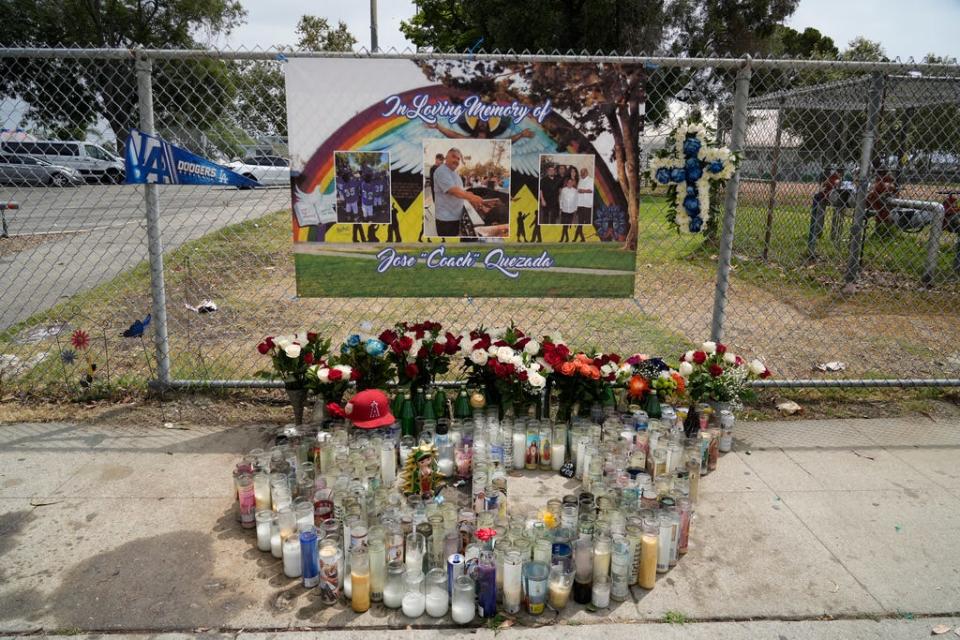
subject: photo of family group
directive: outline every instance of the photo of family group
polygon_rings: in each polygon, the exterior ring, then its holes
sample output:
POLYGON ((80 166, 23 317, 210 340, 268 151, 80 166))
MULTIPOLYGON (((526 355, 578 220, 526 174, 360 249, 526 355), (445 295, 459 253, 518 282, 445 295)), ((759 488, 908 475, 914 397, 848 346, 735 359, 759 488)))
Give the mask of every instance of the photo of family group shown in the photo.
POLYGON ((424 170, 423 211, 423 237, 432 237, 470 239, 491 238, 506 238, 510 233, 510 141, 499 139, 488 140, 452 139, 426 139, 423 143, 424 170))
POLYGON ((390 160, 388 152, 334 151, 336 172, 335 181, 337 222, 348 224, 386 223, 391 221, 390 192, 390 160))
POLYGON ((538 225, 564 225, 561 242, 570 241, 569 232, 573 226, 574 240, 584 241, 583 226, 593 224, 594 186, 594 168, 595 156, 591 154, 540 154, 539 205, 537 219, 538 225))

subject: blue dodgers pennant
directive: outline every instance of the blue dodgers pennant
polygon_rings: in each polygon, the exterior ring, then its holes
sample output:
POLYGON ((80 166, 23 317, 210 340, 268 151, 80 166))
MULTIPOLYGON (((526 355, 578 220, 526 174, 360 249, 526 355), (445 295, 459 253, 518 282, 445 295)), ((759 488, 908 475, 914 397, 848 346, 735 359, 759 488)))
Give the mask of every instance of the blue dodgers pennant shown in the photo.
POLYGON ((126 184, 152 184, 225 185, 248 187, 260 186, 258 182, 245 177, 229 169, 167 142, 158 137, 143 132, 132 128, 125 147, 126 184))

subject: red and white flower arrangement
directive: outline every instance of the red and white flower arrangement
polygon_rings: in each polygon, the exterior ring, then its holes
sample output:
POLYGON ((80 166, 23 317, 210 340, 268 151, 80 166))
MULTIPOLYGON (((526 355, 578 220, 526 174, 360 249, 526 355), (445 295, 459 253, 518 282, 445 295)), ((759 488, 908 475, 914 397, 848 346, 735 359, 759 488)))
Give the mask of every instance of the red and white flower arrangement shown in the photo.
POLYGON ((748 364, 742 357, 731 352, 723 343, 709 341, 702 343, 700 349, 688 351, 681 356, 678 371, 687 381, 687 387, 691 400, 695 402, 706 401, 729 403, 735 408, 740 408, 743 400, 751 398, 753 394, 747 383, 751 380, 770 377, 771 373, 762 361, 755 359, 748 364))
POLYGON ((270 356, 272 363, 272 371, 261 371, 256 374, 264 378, 283 380, 288 389, 304 389, 307 382, 307 372, 310 367, 323 360, 329 351, 330 339, 320 339, 319 334, 309 331, 302 331, 289 335, 271 336, 265 337, 256 347, 260 354, 270 356))
POLYGON ((464 365, 471 383, 485 387, 489 399, 505 407, 511 404, 525 406, 538 400, 547 382, 541 343, 515 326, 500 329, 486 329, 481 327, 464 335, 464 365))
POLYGON ((378 339, 386 345, 388 357, 394 362, 400 384, 419 386, 433 383, 438 375, 446 374, 450 369, 451 359, 460 352, 463 337, 444 330, 440 323, 429 321, 418 323, 398 323, 394 328, 383 331, 378 339))

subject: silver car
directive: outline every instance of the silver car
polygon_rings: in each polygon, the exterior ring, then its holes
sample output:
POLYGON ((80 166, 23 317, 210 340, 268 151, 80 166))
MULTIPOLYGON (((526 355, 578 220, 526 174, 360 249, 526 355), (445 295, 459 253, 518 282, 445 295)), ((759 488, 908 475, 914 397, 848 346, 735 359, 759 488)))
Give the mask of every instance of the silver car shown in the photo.
POLYGON ((0 183, 19 185, 45 185, 61 187, 85 184, 83 176, 75 169, 69 167, 54 165, 48 162, 28 156, 11 154, 0 154, 0 183))

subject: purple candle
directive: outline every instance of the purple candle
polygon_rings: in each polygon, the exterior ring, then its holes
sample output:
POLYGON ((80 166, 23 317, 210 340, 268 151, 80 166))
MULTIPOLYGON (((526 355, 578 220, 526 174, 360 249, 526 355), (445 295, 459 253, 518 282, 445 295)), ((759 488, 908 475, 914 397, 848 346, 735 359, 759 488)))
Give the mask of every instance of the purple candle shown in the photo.
POLYGON ((486 618, 493 618, 496 614, 496 567, 493 552, 488 550, 483 550, 480 555, 478 567, 478 576, 477 580, 479 595, 479 604, 481 617, 486 618))

